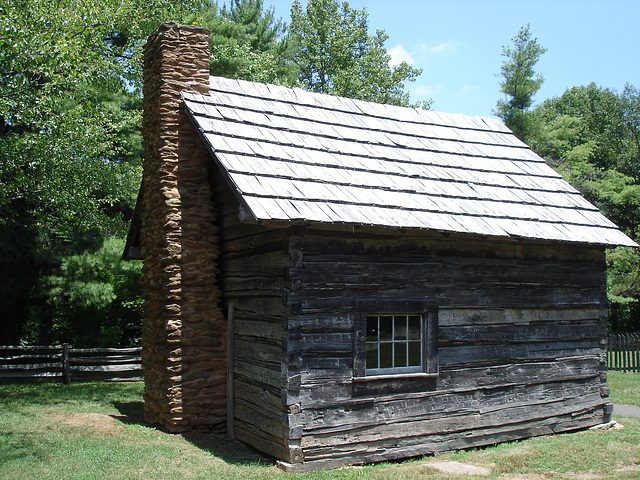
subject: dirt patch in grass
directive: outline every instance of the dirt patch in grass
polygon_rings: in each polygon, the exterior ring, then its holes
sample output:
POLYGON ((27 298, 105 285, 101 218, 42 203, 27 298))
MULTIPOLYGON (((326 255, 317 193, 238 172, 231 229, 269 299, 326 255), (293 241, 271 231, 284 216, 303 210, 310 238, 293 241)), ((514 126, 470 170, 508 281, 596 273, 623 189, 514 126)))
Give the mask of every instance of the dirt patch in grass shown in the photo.
POLYGON ((114 435, 120 433, 122 428, 122 424, 109 415, 94 413, 72 413, 68 415, 53 415, 48 418, 54 424, 60 424, 75 427, 81 427, 88 428, 102 434, 110 434, 114 435))
POLYGON ((499 477, 502 480, 548 480, 549 477, 543 475, 535 474, 506 474, 499 477))
POLYGON ((640 472, 640 464, 634 464, 636 465, 627 466, 616 469, 616 471, 621 472, 640 472))

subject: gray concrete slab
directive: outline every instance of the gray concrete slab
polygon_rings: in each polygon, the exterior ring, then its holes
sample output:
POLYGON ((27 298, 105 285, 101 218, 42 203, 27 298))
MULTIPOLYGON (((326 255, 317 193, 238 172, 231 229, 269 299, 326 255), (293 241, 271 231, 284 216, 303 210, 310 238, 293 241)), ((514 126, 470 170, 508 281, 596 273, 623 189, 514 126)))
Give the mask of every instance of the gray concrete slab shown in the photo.
POLYGON ((448 461, 444 462, 433 462, 426 464, 429 467, 441 472, 450 474, 461 475, 470 475, 487 476, 491 474, 491 469, 484 467, 462 463, 454 461, 448 461))
POLYGON ((640 407, 625 405, 620 405, 614 404, 613 414, 626 417, 633 417, 640 418, 640 407))

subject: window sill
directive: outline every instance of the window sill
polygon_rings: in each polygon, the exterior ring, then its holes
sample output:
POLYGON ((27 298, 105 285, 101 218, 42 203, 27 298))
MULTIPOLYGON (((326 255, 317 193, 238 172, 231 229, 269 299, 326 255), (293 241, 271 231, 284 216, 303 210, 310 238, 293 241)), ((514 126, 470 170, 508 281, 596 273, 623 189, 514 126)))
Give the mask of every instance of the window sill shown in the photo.
POLYGON ((353 382, 364 382, 373 381, 388 380, 411 379, 417 379, 434 378, 438 377, 438 373, 405 373, 389 374, 379 375, 359 376, 353 377, 353 382))

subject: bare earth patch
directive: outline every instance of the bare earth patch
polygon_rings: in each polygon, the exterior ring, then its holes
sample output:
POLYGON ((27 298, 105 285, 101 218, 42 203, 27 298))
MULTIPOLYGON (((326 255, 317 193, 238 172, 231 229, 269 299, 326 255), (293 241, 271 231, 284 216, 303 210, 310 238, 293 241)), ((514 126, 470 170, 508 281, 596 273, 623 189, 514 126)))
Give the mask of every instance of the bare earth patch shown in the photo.
POLYGON ((534 474, 506 474, 500 476, 500 479, 505 480, 548 480, 548 478, 542 475, 534 474))
POLYGON ((122 428, 121 424, 109 415, 94 413, 71 413, 73 414, 63 416, 61 415, 57 415, 49 417, 52 421, 54 423, 66 425, 74 427, 86 427, 101 433, 106 433, 115 434, 119 433, 122 428))

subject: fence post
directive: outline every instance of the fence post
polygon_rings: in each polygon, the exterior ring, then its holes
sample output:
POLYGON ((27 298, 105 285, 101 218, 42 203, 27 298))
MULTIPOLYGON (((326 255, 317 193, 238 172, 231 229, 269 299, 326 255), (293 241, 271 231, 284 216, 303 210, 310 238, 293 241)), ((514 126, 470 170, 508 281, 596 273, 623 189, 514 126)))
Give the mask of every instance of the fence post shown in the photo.
POLYGON ((63 344, 62 355, 63 377, 63 383, 68 386, 71 382, 70 370, 69 353, 70 347, 68 343, 63 344))
POLYGON ((635 333, 637 334, 633 334, 634 342, 634 352, 633 350, 632 355, 634 358, 634 372, 640 372, 640 334, 635 333))

